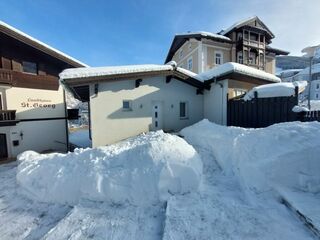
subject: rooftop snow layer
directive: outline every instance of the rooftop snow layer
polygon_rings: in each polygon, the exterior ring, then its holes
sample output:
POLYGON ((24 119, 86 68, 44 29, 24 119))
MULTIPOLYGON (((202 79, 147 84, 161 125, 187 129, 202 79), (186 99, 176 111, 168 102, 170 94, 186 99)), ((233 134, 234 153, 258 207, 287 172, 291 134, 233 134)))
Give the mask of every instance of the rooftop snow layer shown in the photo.
POLYGON ((272 74, 264 72, 265 71, 260 70, 241 64, 232 62, 228 62, 218 66, 212 69, 207 71, 200 74, 198 74, 197 79, 201 79, 203 81, 209 80, 215 78, 223 76, 233 72, 246 75, 253 77, 254 77, 267 80, 273 82, 281 82, 280 78, 272 74))
POLYGON ((14 32, 19 35, 26 38, 35 43, 41 45, 41 46, 50 50, 60 55, 73 61, 83 66, 88 67, 88 65, 66 54, 44 43, 38 40, 23 32, 9 25, 4 22, 0 21, 0 27, 2 27, 14 32))
MULTIPOLYGON (((320 63, 319 63, 312 65, 311 70, 312 74, 317 73, 319 73, 320 71, 320 63)), ((308 67, 304 69, 297 74, 298 75, 309 75, 309 70, 310 68, 308 67)))
POLYGON ((244 97, 244 100, 250 100, 254 98, 254 92, 257 92, 258 96, 258 98, 263 98, 278 97, 293 96, 295 93, 295 87, 299 87, 299 93, 303 92, 307 86, 307 82, 305 81, 297 81, 293 82, 285 82, 277 83, 262 85, 252 88, 244 97))
POLYGON ((203 31, 199 31, 195 32, 191 32, 185 33, 176 34, 176 36, 184 35, 182 36, 189 35, 195 35, 199 34, 204 37, 206 37, 219 38, 224 40, 231 41, 231 39, 225 36, 219 34, 203 31))
POLYGON ((64 70, 63 72, 59 74, 60 78, 63 79, 84 78, 87 77, 93 77, 104 76, 115 75, 133 73, 151 72, 158 71, 172 71, 175 67, 171 64, 161 65, 151 64, 148 64, 144 65, 132 65, 120 66, 100 67, 78 68, 72 68, 64 70))
POLYGON ((202 81, 201 78, 198 77, 198 74, 183 68, 179 67, 177 67, 176 71, 177 71, 184 74, 185 75, 186 75, 192 78, 196 79, 200 81, 202 81))
POLYGON ((236 27, 248 21, 255 19, 257 16, 253 16, 242 20, 235 23, 225 30, 221 31, 221 34, 224 35, 226 34, 236 27))

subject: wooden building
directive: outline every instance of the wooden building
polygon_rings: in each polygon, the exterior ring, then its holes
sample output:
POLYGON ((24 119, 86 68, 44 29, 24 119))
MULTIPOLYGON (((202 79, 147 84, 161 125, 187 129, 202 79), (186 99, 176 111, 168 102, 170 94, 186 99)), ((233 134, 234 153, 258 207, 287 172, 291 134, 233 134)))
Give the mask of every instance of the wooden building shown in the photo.
POLYGON ((78 67, 82 67, 87 65, 43 43, 3 22, 0 22, 0 159, 14 157, 18 154, 26 150, 33 150, 41 152, 46 151, 66 151, 68 142, 67 121, 65 98, 64 91, 59 84, 58 74, 66 68, 78 67))

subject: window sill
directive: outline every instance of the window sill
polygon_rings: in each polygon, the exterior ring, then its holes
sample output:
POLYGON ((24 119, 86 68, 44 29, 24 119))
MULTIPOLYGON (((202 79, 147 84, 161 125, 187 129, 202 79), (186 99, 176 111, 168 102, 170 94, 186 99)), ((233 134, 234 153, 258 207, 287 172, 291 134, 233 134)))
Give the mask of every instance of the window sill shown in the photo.
POLYGON ((190 118, 188 117, 180 117, 180 120, 188 120, 190 118))
POLYGON ((130 112, 134 110, 131 109, 122 109, 123 112, 130 112))

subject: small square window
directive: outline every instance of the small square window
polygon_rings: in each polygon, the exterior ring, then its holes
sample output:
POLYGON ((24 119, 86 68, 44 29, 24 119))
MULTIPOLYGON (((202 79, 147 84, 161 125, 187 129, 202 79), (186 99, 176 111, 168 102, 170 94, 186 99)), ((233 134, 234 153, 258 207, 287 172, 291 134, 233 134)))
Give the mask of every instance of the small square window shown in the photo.
POLYGON ((188 106, 187 102, 180 102, 180 119, 184 119, 188 118, 188 106))
POLYGON ((129 100, 123 100, 123 107, 122 107, 124 111, 132 111, 132 102, 129 100))
POLYGON ((23 61, 22 64, 23 72, 27 73, 36 74, 37 74, 38 70, 37 65, 36 63, 27 61, 23 61))

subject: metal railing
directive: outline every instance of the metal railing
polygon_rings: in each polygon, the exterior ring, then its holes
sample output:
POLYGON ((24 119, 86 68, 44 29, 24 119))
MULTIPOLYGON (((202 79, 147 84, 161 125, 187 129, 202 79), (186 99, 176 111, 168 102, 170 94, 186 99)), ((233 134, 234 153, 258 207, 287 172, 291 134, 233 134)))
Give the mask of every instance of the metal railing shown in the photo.
POLYGON ((16 110, 0 110, 0 121, 11 121, 16 120, 16 110))

